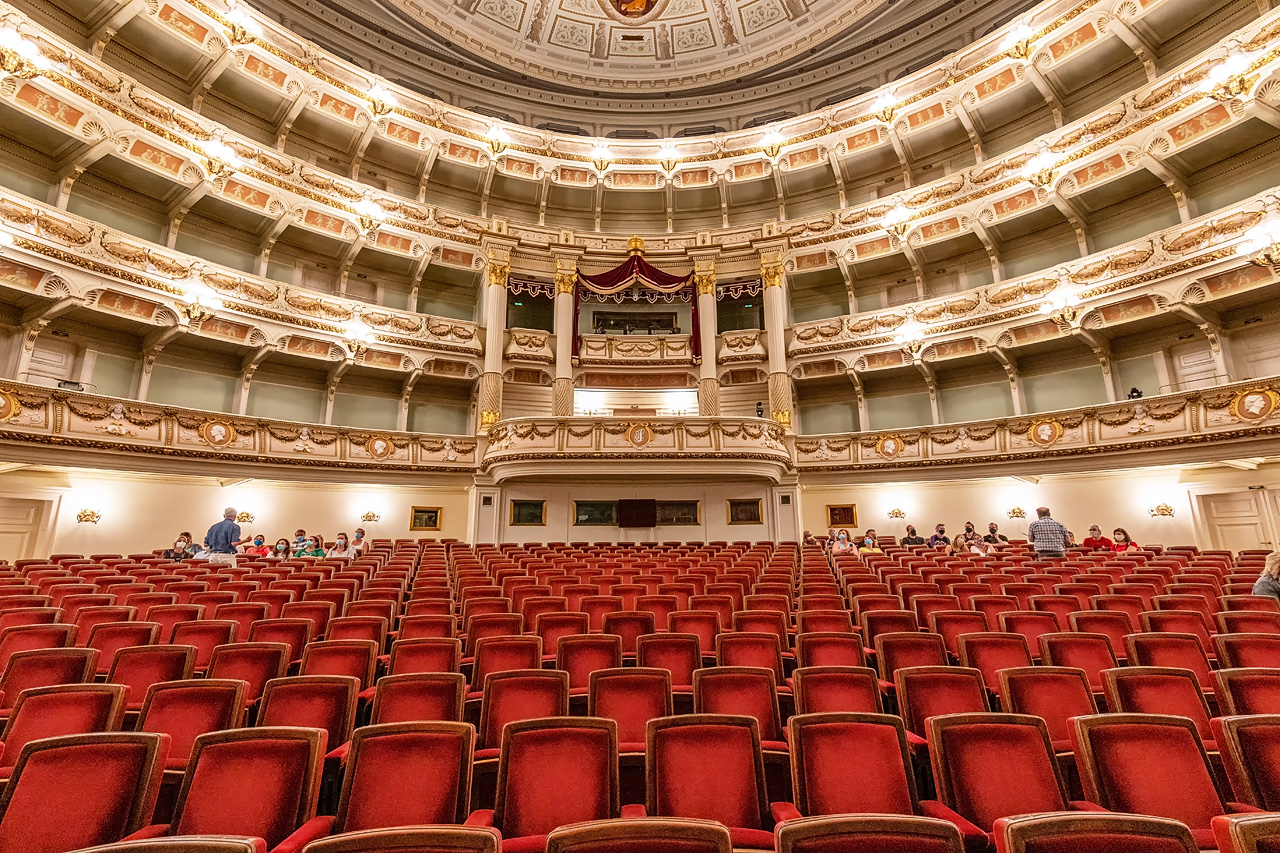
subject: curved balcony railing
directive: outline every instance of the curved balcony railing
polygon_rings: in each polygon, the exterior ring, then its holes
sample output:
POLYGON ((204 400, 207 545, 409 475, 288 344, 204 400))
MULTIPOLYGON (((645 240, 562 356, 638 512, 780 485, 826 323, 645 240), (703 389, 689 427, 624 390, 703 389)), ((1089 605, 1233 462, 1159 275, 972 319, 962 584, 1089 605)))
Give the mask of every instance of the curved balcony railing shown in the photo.
MULTIPOLYGON (((374 248, 414 257, 446 247, 472 256, 482 234, 493 231, 542 247, 563 242, 565 231, 528 222, 507 223, 420 204, 317 169, 304 161, 235 133, 129 79, 89 55, 40 31, 38 40, 55 66, 31 82, 10 78, 0 93, 17 108, 61 131, 94 143, 116 135, 124 158, 167 179, 189 186, 208 177, 220 198, 265 217, 296 217, 298 226, 349 242, 367 238, 374 248), (210 153, 214 149, 237 157, 238 168, 210 153), (383 222, 375 237, 365 222, 383 222)), ((858 239, 856 256, 897 250, 897 236, 886 236, 883 219, 900 204, 910 219, 902 237, 920 244, 948 236, 988 217, 985 224, 1047 205, 1053 190, 1071 193, 1143 168, 1143 156, 1159 158, 1245 120, 1243 106, 1269 78, 1278 56, 1270 48, 1280 30, 1280 12, 1273 12, 1123 99, 1015 150, 886 199, 801 219, 709 230, 710 244, 728 247, 785 235, 797 248, 858 239), (1204 85, 1232 49, 1245 51, 1244 68, 1215 91, 1231 103, 1219 106, 1204 85), (1023 174, 1032 162, 1047 179, 1040 185, 1029 184, 1023 174), (1127 146, 1122 153, 1106 150, 1117 143, 1127 146)), ((602 179, 613 189, 660 190, 669 183, 680 188, 769 178, 775 168, 786 171, 823 166, 832 153, 890 144, 890 137, 957 116, 962 102, 944 83, 922 89, 918 98, 931 104, 918 113, 906 106, 916 95, 876 116, 843 108, 789 123, 795 136, 766 151, 754 143, 736 149, 724 140, 687 141, 689 163, 669 169, 635 151, 623 151, 601 174, 588 155, 564 155, 573 166, 558 164, 557 146, 584 146, 580 137, 556 141, 529 161, 494 153, 477 138, 488 126, 468 118, 457 141, 440 135, 443 111, 414 114, 422 123, 417 131, 395 123, 412 111, 377 112, 377 103, 354 98, 359 107, 315 90, 298 91, 324 113, 356 128, 377 127, 392 143, 409 133, 417 150, 436 145, 442 158, 475 168, 494 167, 512 176, 541 181, 545 174, 569 186, 593 186, 602 179)), ((671 253, 707 245, 706 235, 655 231, 649 247, 671 253)), ((593 251, 624 252, 630 233, 611 235, 572 235, 569 241, 593 251)), ((986 59, 972 68, 989 69, 1010 57, 986 47, 986 59)), ((204 37, 220 43, 219 17, 214 13, 204 37)), ((244 43, 229 43, 239 61, 250 55, 244 43)), ((1023 63, 1036 64, 1053 53, 1040 50, 1023 63)))
POLYGON ((588 476, 596 480, 626 480, 637 476, 681 478, 764 478, 776 482, 785 477, 833 473, 856 478, 942 477, 978 471, 1001 473, 1163 464, 1194 459, 1270 456, 1280 454, 1280 376, 1070 410, 963 423, 842 434, 791 436, 773 421, 753 417, 516 418, 499 421, 484 436, 434 435, 296 423, 128 401, 13 382, 0 382, 0 442, 10 460, 54 464, 73 461, 138 470, 270 472, 351 470, 361 477, 399 481, 428 472, 482 475, 493 481, 526 477, 588 476))

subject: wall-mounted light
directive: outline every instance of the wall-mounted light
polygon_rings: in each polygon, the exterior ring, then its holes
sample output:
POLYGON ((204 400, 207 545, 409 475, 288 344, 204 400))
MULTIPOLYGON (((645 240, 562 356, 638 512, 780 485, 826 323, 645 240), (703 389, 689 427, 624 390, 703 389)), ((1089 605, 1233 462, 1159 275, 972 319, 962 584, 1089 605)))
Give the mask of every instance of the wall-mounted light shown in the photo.
POLYGON ((240 511, 236 517, 236 523, 252 523, 256 520, 254 514, 248 511, 240 511))
POLYGON ((1000 50, 1007 53, 1013 58, 1026 59, 1031 53, 1031 40, 1034 35, 1034 30, 1024 22, 1020 22, 1008 31, 1000 43, 1000 50))
POLYGON ((1040 312, 1056 323, 1063 325, 1070 326, 1078 320, 1082 313, 1078 310, 1079 299, 1075 294, 1065 293, 1046 300, 1039 308, 1040 312))
POLYGON ((212 289, 202 286, 198 286, 187 291, 183 298, 185 302, 176 306, 178 311, 189 323, 197 323, 212 317, 217 309, 222 307, 222 301, 212 289))
POLYGON ((358 317, 347 324, 347 338, 344 342, 352 357, 358 357, 367 351, 370 345, 375 339, 371 329, 358 317))
POLYGON ((894 341, 906 355, 914 359, 919 355, 923 348, 924 336, 923 330, 915 320, 909 320, 895 337, 894 341))
POLYGON ((23 37, 18 31, 11 26, 0 27, 0 72, 21 79, 30 79, 38 76, 52 67, 51 61, 41 54, 37 46, 23 37))
POLYGON ((363 514, 360 520, 365 523, 375 523, 380 521, 380 516, 377 512, 369 511, 363 514))
POLYGON ((612 152, 606 144, 602 143, 598 143, 593 148, 590 155, 594 166, 597 172, 601 174, 608 170, 613 158, 612 152))
POLYGON ((86 508, 78 512, 76 517, 77 523, 88 523, 97 524, 101 519, 100 513, 94 510, 86 508))
POLYGON ((502 125, 495 123, 488 128, 487 136, 490 148, 494 155, 500 154, 511 143, 511 138, 508 132, 502 125))
POLYGON ((883 215, 880 221, 881 227, 901 240, 909 229, 911 217, 910 213, 901 203, 896 203, 893 207, 883 215))
POLYGON ((1253 256, 1249 259, 1253 264, 1270 268, 1280 267, 1280 222, 1273 220, 1265 220, 1246 231, 1243 240, 1237 247, 1237 254, 1253 256))
POLYGON ((6 249, 12 246, 14 242, 14 238, 13 235, 5 231, 0 231, 0 250, 6 249))
POLYGON ((892 121, 898 102, 898 98, 890 91, 882 91, 874 100, 872 106, 872 115, 887 124, 892 121))
POLYGON ((368 232, 380 225, 386 214, 383 208, 369 198, 365 197, 355 202, 352 207, 358 218, 358 223, 363 231, 368 232))
POLYGON ((224 17, 228 23, 228 36, 232 44, 239 45, 251 44, 256 38, 263 36, 263 31, 259 23, 238 7, 229 10, 224 17))
POLYGON ((669 144, 665 144, 658 152, 658 159, 665 172, 669 173, 673 172, 680 162, 680 155, 679 151, 669 144))
POLYGON ((762 150, 770 160, 775 160, 778 156, 785 139, 776 129, 769 129, 763 136, 760 142, 760 146, 762 150))
POLYGON ((1057 158, 1048 151, 1040 151, 1030 158, 1022 167, 1021 176, 1029 182, 1036 186, 1041 187, 1049 186, 1054 181, 1057 164, 1057 158))
POLYGON ((1007 514, 1009 518, 1024 519, 1026 518, 1026 511, 1020 507, 1014 507, 1009 510, 1007 514))
POLYGON ((367 94, 370 109, 376 118, 390 113, 398 104, 396 96, 380 82, 376 82, 370 88, 367 94))
POLYGON ((1210 69, 1202 86, 1204 91, 1216 100, 1225 101, 1238 97, 1245 91, 1247 81, 1246 77, 1250 63, 1248 58, 1242 54, 1232 53, 1219 63, 1210 69))
POLYGON ((898 508, 890 509, 887 514, 890 519, 903 519, 906 517, 904 511, 898 508))
POLYGON ((202 148, 204 153, 203 164, 209 180, 228 177, 241 167, 241 161, 239 157, 231 147, 219 139, 213 138, 203 143, 202 148))
POLYGON ((1167 503, 1161 503, 1153 507, 1149 508, 1149 513, 1151 517, 1174 517, 1175 511, 1173 507, 1167 503))

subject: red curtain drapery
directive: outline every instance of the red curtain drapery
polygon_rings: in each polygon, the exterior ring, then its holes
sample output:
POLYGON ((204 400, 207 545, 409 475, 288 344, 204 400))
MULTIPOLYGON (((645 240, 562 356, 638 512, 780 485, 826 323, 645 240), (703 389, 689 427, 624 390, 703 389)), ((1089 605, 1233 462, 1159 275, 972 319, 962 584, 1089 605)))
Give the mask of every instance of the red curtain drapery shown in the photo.
MULTIPOLYGON (((585 293, 610 295, 637 285, 664 293, 674 293, 690 288, 693 272, 680 276, 664 272, 646 261, 638 252, 631 255, 619 266, 598 275, 587 275, 579 271, 574 293, 573 338, 573 356, 578 356, 580 352, 579 318, 582 299, 585 293)), ((695 293, 692 299, 691 334, 690 346, 695 364, 701 361, 701 347, 697 298, 695 293)))

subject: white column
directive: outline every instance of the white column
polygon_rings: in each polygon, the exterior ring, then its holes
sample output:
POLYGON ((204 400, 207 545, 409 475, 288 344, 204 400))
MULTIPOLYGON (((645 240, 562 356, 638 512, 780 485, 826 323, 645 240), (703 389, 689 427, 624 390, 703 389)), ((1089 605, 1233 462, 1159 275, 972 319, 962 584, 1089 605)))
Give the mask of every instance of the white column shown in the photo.
POLYGON ((479 417, 478 430, 484 431, 501 417, 503 352, 506 327, 507 286, 510 272, 510 252, 513 244, 509 242, 491 241, 486 243, 487 257, 485 294, 484 299, 485 331, 484 370, 479 381, 479 417))
POLYGON ((575 310, 575 292, 577 273, 577 255, 556 255, 554 318, 554 332, 556 339, 555 364, 555 376, 553 384, 553 416, 566 417, 573 415, 573 322, 575 310))
POLYGON ((791 429, 793 416, 792 407, 791 379, 787 371, 785 330, 786 326, 783 255, 783 247, 779 245, 761 250, 761 275, 764 293, 765 329, 768 341, 768 385, 770 401, 770 417, 786 428, 791 429))
POLYGON ((720 413, 717 350, 718 308, 716 295, 715 252, 697 253, 691 252, 694 262, 694 279, 699 319, 699 340, 702 361, 700 367, 698 393, 699 415, 709 417, 718 417, 720 413))

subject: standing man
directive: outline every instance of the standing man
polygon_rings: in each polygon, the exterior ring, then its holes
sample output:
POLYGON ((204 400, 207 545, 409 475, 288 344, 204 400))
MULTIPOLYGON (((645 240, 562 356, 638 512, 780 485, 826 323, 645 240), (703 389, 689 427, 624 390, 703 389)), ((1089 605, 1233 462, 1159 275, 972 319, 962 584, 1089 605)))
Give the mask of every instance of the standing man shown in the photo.
POLYGON ((1051 518, 1049 508, 1040 506, 1037 510, 1037 520, 1028 526, 1028 535, 1039 559, 1065 558, 1069 533, 1063 525, 1051 518))
POLYGON ((998 532, 998 525, 994 522, 989 522, 989 533, 983 538, 986 543, 998 546, 1009 542, 1008 537, 1003 535, 998 532))
POLYGON ((204 544, 210 553, 209 562, 227 565, 235 568, 236 562, 236 548, 241 542, 241 530, 235 520, 237 516, 237 511, 233 506, 224 510, 223 520, 213 525, 206 535, 204 544))

